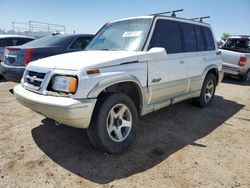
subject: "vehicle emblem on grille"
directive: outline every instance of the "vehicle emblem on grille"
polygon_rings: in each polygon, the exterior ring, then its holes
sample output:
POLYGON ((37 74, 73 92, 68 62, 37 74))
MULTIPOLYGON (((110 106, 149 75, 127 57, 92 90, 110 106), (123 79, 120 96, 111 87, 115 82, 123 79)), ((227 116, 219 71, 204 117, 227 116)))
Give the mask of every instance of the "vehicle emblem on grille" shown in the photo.
POLYGON ((33 83, 37 78, 37 76, 32 76, 33 77, 29 80, 33 83))

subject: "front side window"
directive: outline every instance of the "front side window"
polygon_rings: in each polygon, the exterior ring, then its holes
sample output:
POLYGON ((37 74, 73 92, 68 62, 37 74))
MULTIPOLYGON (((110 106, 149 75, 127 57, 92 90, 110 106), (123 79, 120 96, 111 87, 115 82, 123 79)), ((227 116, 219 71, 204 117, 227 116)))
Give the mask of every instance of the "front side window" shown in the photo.
POLYGON ((178 23, 174 21, 160 19, 156 21, 156 23, 155 28, 149 45, 149 49, 155 47, 161 47, 165 48, 166 52, 169 54, 182 52, 182 47, 181 34, 180 27, 178 23))
POLYGON ((142 49, 142 46, 144 42, 149 31, 151 25, 152 19, 133 19, 129 20, 125 20, 112 23, 105 25, 90 43, 86 49, 87 50, 112 50, 133 51, 137 51, 142 49))
POLYGON ((182 23, 181 25, 182 25, 183 36, 184 46, 184 51, 187 52, 193 52, 197 51, 197 47, 196 36, 195 31, 193 25, 189 24, 182 23))

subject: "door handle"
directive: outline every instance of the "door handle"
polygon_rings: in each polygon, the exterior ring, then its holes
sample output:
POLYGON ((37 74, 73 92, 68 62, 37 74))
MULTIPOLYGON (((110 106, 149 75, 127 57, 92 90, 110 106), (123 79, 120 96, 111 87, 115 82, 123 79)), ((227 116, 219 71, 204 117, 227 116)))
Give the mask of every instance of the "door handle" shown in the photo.
POLYGON ((182 61, 178 62, 181 64, 184 64, 185 63, 183 59, 182 61))
POLYGON ((156 80, 155 77, 152 81, 152 83, 156 83, 161 81, 161 78, 157 78, 156 80))
POLYGON ((221 51, 219 51, 215 53, 217 54, 215 55, 220 55, 221 53, 221 51))

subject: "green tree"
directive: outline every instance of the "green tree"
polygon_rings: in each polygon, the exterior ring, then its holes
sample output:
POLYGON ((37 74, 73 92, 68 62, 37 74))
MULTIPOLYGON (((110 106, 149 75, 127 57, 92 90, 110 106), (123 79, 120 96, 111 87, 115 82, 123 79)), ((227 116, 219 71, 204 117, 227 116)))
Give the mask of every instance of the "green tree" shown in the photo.
POLYGON ((221 37, 221 39, 225 41, 229 38, 230 34, 226 33, 223 33, 221 37))

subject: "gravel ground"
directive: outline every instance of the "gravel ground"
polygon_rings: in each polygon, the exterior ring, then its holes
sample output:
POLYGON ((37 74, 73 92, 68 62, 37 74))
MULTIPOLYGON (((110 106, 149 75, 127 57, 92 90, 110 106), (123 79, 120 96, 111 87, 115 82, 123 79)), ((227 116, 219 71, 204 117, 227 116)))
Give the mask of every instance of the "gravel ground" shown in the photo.
POLYGON ((143 117, 140 122, 136 139, 128 151, 118 155, 110 155, 94 150, 90 144, 85 130, 77 129, 61 125, 55 125, 54 122, 18 104, 11 93, 14 83, 0 81, 0 175, 0 187, 213 187, 250 187, 250 85, 243 85, 236 80, 226 79, 217 89, 214 103, 207 108, 203 109, 193 106, 190 100, 169 107, 143 117))

